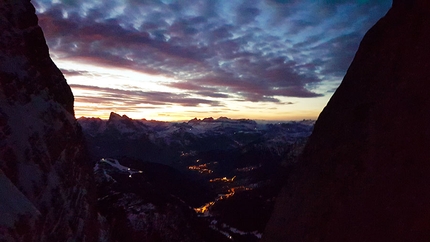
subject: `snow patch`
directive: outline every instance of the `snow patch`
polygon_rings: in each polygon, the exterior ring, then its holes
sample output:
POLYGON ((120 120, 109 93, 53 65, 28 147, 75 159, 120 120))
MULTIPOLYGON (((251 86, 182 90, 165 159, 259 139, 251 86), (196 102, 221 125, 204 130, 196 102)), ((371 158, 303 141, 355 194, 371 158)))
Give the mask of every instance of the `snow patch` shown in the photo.
MULTIPOLYGON (((131 168, 121 165, 118 160, 114 159, 103 158, 99 161, 106 163, 119 170, 120 171, 124 172, 129 173, 129 177, 132 178, 132 175, 136 173, 143 173, 143 171, 131 169, 131 168)), ((96 166, 94 169, 95 172, 97 168, 98 170, 99 168, 97 163, 96 166)))
POLYGON ((8 178, 0 168, 0 196, 2 200, 0 204, 0 227, 12 227, 19 219, 20 215, 29 215, 33 218, 36 218, 41 215, 41 214, 29 200, 24 196, 8 178))
POLYGON ((228 226, 229 225, 223 224, 223 227, 229 229, 229 231, 230 231, 235 234, 246 235, 252 235, 260 239, 262 238, 262 233, 260 233, 257 231, 248 232, 242 231, 236 228, 228 226))

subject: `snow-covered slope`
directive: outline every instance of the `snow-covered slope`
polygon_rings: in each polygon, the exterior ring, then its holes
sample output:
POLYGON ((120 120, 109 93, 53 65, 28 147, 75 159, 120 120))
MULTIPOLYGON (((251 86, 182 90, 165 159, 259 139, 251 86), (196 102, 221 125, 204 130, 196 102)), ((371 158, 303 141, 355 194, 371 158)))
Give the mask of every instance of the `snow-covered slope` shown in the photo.
MULTIPOLYGON (((2 202, 0 204, 0 214, 3 216, 0 216, 0 226, 7 227, 13 227, 15 223, 19 221, 21 217, 25 217, 31 221, 35 221, 41 214, 34 206, 32 202, 28 200, 26 196, 21 193, 18 189, 8 178, 0 168, 0 197, 2 198, 2 202)), ((10 240, 13 238, 6 236, 2 239, 10 240)), ((34 226, 34 224, 31 225, 34 226)))

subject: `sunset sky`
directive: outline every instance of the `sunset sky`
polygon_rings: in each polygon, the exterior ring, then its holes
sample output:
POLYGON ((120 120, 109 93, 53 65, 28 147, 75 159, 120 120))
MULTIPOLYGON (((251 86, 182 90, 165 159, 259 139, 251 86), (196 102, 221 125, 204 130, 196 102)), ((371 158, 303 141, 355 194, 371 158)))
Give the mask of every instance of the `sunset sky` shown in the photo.
POLYGON ((75 112, 77 117, 83 116, 107 118, 112 111, 137 119, 141 118, 170 121, 197 118, 226 116, 232 118, 241 118, 273 120, 316 119, 341 81, 352 59, 365 32, 385 14, 391 5, 390 0, 225 0, 116 0, 102 1, 80 0, 31 0, 35 7, 50 50, 51 57, 64 74, 75 95, 75 112))

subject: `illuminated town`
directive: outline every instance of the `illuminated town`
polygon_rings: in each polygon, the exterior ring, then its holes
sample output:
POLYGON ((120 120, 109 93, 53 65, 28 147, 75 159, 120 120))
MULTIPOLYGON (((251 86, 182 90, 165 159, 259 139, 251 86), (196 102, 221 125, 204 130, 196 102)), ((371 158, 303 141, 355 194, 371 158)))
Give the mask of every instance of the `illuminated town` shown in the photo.
POLYGON ((207 165, 208 164, 201 164, 203 165, 193 166, 189 166, 188 169, 191 170, 195 170, 199 172, 200 173, 213 173, 213 171, 208 168, 207 165))
POLYGON ((241 186, 237 187, 235 187, 228 190, 228 193, 224 194, 219 194, 217 198, 213 201, 210 202, 198 208, 194 208, 194 210, 196 213, 203 214, 203 216, 210 216, 209 211, 210 208, 217 202, 221 200, 227 199, 233 196, 234 194, 238 192, 252 190, 252 188, 241 186))
POLYGON ((225 177, 221 178, 218 178, 210 179, 210 182, 233 182, 236 177, 235 175, 234 177, 230 178, 225 177))

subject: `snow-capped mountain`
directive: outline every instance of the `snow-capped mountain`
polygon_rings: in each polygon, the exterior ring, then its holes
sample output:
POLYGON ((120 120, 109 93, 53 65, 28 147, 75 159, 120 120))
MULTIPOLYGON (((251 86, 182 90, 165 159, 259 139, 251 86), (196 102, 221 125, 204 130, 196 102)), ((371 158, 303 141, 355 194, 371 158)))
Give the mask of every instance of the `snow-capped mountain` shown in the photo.
POLYGON ((97 158, 108 157, 127 156, 170 165, 172 161, 171 157, 178 153, 188 153, 194 150, 220 150, 249 149, 250 146, 264 150, 270 150, 278 156, 288 152, 288 146, 292 145, 301 139, 308 137, 312 131, 313 121, 305 120, 296 122, 276 123, 258 123, 252 120, 240 119, 236 120, 223 117, 217 119, 207 118, 202 120, 196 119, 181 123, 130 119, 126 115, 121 116, 112 112, 108 120, 103 120, 96 118, 78 118, 91 148, 97 158))

